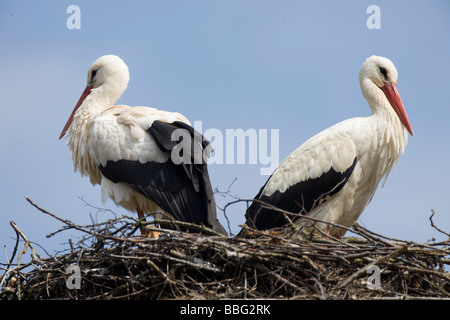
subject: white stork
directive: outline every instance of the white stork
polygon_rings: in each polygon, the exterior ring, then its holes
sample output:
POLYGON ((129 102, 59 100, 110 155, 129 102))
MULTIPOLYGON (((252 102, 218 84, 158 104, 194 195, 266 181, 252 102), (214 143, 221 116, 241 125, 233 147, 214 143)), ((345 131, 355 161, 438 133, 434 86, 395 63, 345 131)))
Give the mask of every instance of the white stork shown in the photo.
MULTIPOLYGON (((362 65, 359 76, 362 93, 372 110, 372 116, 354 118, 343 121, 321 132, 308 140, 288 156, 273 173, 258 193, 246 212, 246 226, 260 230, 265 230, 284 226, 288 223, 283 214, 267 207, 263 203, 297 214, 299 218, 291 217, 293 222, 299 226, 307 227, 307 233, 311 231, 311 220, 301 218, 302 214, 323 221, 349 227, 356 221, 372 198, 381 179, 388 174, 403 153, 407 143, 407 132, 414 135, 396 86, 398 74, 394 64, 386 58, 372 55, 362 65)), ((344 235, 347 230, 325 223, 317 222, 316 227, 327 234, 338 238, 344 235)), ((244 228, 240 233, 243 237, 247 234, 244 228)))
MULTIPOLYGON (((172 219, 206 226, 226 235, 226 232, 216 218, 215 200, 209 178, 207 166, 202 156, 204 150, 210 143, 191 127, 187 118, 177 112, 169 112, 147 107, 133 107, 114 104, 126 89, 129 81, 129 73, 127 65, 119 57, 112 55, 99 57, 88 70, 87 85, 61 134, 60 139, 67 133, 69 148, 71 152, 75 171, 79 171, 82 176, 89 175, 92 185, 101 185, 103 203, 109 197, 117 204, 131 211, 136 211, 140 219, 144 219, 145 214, 151 214, 158 218, 172 219), (199 144, 195 149, 177 150, 186 154, 191 161, 173 161, 172 152, 182 139, 172 141, 172 134, 177 130, 183 130, 192 146, 199 144), (198 152, 202 153, 198 159, 198 152)), ((159 233, 154 231, 149 234, 141 228, 141 234, 157 237, 159 233)))

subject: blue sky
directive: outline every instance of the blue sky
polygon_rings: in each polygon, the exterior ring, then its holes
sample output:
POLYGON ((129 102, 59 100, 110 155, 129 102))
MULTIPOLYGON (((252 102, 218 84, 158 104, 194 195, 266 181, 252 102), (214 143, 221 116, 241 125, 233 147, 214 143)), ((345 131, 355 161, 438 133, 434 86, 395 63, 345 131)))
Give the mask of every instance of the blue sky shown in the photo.
MULTIPOLYGON (((126 212, 109 201, 102 205, 99 186, 93 187, 87 178, 73 172, 73 164, 65 142, 58 140, 59 134, 85 86, 87 71, 93 61, 105 54, 118 54, 130 68, 131 82, 118 103, 149 106, 182 113, 192 121, 202 121, 203 129, 278 129, 280 161, 312 135, 340 121, 353 117, 370 115, 370 110, 360 91, 358 73, 363 61, 373 53, 393 60, 399 73, 398 87, 415 134, 409 141, 406 151, 384 187, 380 189, 358 221, 367 228, 387 236, 423 242, 433 238, 444 240, 443 236, 430 227, 429 218, 432 209, 436 211, 435 224, 450 232, 450 124, 450 4, 446 1, 248 1, 218 0, 98 1, 2 1, 0 5, 1 74, 0 81, 0 169, 2 185, 0 195, 0 241, 10 256, 16 235, 8 223, 13 220, 30 240, 38 243, 50 252, 67 248, 64 244, 75 233, 67 232, 48 239, 44 236, 60 228, 61 223, 40 213, 26 202, 24 195, 58 216, 83 224, 90 222, 90 215, 108 219, 106 214, 86 205, 80 197, 93 206, 110 209, 119 214, 126 212), (77 4, 81 10, 81 30, 69 30, 66 25, 68 5, 77 4), (381 30, 368 30, 366 7, 377 4, 381 11, 381 30)), ((261 164, 225 164, 209 166, 212 185, 223 191, 234 181, 229 193, 244 199, 252 199, 268 177, 259 175, 261 164)), ((237 234, 244 219, 245 203, 228 208, 227 215, 233 232, 237 234)), ((221 207, 233 199, 217 195, 216 200, 221 207)), ((223 214, 219 210, 219 219, 226 224, 223 214)), ((5 254, 0 254, 0 261, 6 261, 5 254)))

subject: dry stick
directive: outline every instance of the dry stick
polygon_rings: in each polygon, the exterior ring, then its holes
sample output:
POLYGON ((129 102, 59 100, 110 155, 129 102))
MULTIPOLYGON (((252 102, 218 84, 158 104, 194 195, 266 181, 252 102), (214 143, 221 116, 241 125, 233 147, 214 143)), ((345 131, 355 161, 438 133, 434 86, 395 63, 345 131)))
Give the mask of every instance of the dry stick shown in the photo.
POLYGON ((443 279, 450 282, 450 275, 449 277, 446 273, 435 270, 431 270, 423 268, 416 267, 412 267, 399 265, 398 268, 406 269, 408 271, 420 273, 430 274, 431 275, 435 275, 435 276, 443 279))
POLYGON ((294 289, 301 292, 302 290, 300 287, 295 284, 291 282, 287 279, 283 277, 276 273, 277 272, 272 271, 265 266, 263 265, 256 265, 255 267, 261 271, 266 273, 285 284, 294 289))
POLYGON ((59 217, 52 213, 42 208, 35 203, 27 196, 25 196, 26 199, 29 203, 40 211, 64 223, 69 226, 69 227, 83 232, 91 235, 97 238, 104 239, 109 239, 119 241, 141 242, 146 240, 142 239, 122 238, 120 237, 101 234, 99 234, 83 228, 75 224, 69 220, 64 219, 59 217))
POLYGON ((435 213, 435 211, 434 210, 430 210, 432 211, 431 217, 430 215, 429 219, 431 223, 431 226, 437 230, 438 231, 444 234, 450 238, 450 234, 444 231, 439 228, 434 224, 433 217, 435 213))
MULTIPOLYGON (((5 272, 2 277, 0 283, 0 288, 2 287, 7 275, 11 272, 10 267, 14 259, 17 252, 18 245, 20 241, 19 236, 19 235, 16 231, 16 241, 14 246, 13 253, 11 259, 7 259, 9 260, 6 269, 5 267, 5 272)), ((11 220, 10 224, 12 222, 11 220)))
POLYGON ((40 211, 64 223, 70 227, 83 232, 91 234, 95 236, 97 234, 94 234, 88 230, 84 229, 77 225, 73 223, 69 220, 63 219, 48 211, 40 207, 35 203, 27 196, 25 195, 26 200, 33 206, 39 210, 40 211))
POLYGON ((41 261, 42 259, 37 252, 37 251, 25 235, 17 226, 14 221, 10 221, 10 224, 16 232, 25 242, 25 246, 24 249, 26 252, 26 247, 28 246, 30 247, 32 251, 31 255, 34 260, 41 261))
MULTIPOLYGON (((198 269, 203 269, 209 271, 216 272, 220 272, 222 271, 218 268, 206 265, 207 264, 200 264, 183 259, 173 257, 169 255, 152 252, 148 252, 147 254, 158 258, 161 258, 185 264, 198 269)), ((109 256, 121 259, 143 260, 147 261, 150 258, 146 257, 126 256, 114 254, 112 254, 109 256)))
MULTIPOLYGON (((141 223, 145 225, 150 224, 170 224, 175 226, 189 228, 196 229, 196 230, 204 232, 206 234, 208 234, 224 238, 230 238, 227 236, 217 232, 214 230, 203 225, 198 225, 198 224, 181 221, 175 220, 158 219, 154 219, 154 220, 147 222, 143 222, 141 223)), ((165 230, 163 229, 159 229, 158 231, 165 230)), ((184 231, 178 230, 176 231, 180 232, 184 231)))
POLYGON ((359 232, 357 233, 363 236, 367 239, 372 239, 370 240, 380 242, 388 247, 396 247, 394 246, 401 244, 399 243, 406 244, 411 244, 411 241, 402 240, 384 236, 373 231, 367 229, 361 226, 357 223, 354 223, 354 229, 359 232), (392 242, 387 242, 380 238, 383 238, 392 242))
MULTIPOLYGON (((13 221, 11 221, 10 224, 14 229, 16 232, 16 234, 22 236, 25 242, 24 247, 19 253, 17 260, 17 273, 20 278, 20 270, 21 258, 24 253, 26 253, 27 249, 29 245, 29 241, 28 240, 25 236, 17 227, 13 221)), ((18 300, 21 300, 21 288, 20 281, 17 281, 17 290, 18 300)))
POLYGON ((349 246, 353 248, 357 249, 358 247, 348 242, 343 241, 338 238, 332 236, 328 234, 327 234, 320 229, 315 226, 314 227, 320 234, 326 238, 329 238, 344 245, 349 246))
MULTIPOLYGON (((228 190, 224 192, 225 191, 219 191, 217 187, 215 188, 214 193, 220 194, 223 198, 225 194, 226 195, 230 197, 236 199, 240 199, 236 196, 231 194, 231 190, 230 190, 233 184, 237 181, 237 177, 235 177, 228 187, 228 190)), ((218 206, 216 202, 216 207, 220 209, 223 213, 226 220, 227 221, 228 229, 230 236, 232 235, 230 221, 226 213, 226 205, 223 209, 218 206)))
POLYGON ((368 268, 374 265, 378 265, 382 264, 386 262, 390 259, 400 254, 407 249, 409 245, 407 244, 398 249, 383 257, 382 257, 360 269, 344 280, 339 286, 340 287, 344 287, 346 286, 354 280, 367 273, 368 268))
MULTIPOLYGON (((42 261, 42 259, 37 252, 37 251, 25 235, 17 226, 14 221, 10 221, 10 225, 12 226, 16 233, 17 239, 17 244, 19 240, 19 236, 23 239, 25 243, 23 249, 19 253, 17 260, 17 266, 12 269, 8 269, 3 276, 0 286, 3 284, 4 280, 9 273, 17 269, 17 273, 20 277, 21 259, 22 255, 26 253, 29 246, 31 250, 31 256, 33 260, 38 261, 42 261)), ((21 288, 20 281, 17 281, 17 287, 18 299, 21 300, 21 288)), ((14 250, 14 256, 17 249, 17 245, 14 250)), ((13 258, 12 258, 8 266, 9 267, 13 258)))
POLYGON ((159 275, 165 279, 165 281, 169 282, 170 284, 175 285, 176 283, 176 282, 169 278, 169 276, 160 270, 160 269, 154 262, 149 259, 146 260, 146 261, 159 275))

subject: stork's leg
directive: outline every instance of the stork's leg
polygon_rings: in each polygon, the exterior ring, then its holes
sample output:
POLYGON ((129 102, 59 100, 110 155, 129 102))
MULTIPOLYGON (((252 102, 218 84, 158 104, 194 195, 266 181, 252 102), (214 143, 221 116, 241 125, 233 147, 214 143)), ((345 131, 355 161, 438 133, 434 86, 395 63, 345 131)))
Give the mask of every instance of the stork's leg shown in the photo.
MULTIPOLYGON (((139 220, 144 222, 146 221, 145 216, 143 212, 140 208, 137 208, 137 213, 139 220)), ((148 236, 148 230, 147 232, 144 228, 140 227, 141 235, 144 236, 148 236)))
POLYGON ((331 230, 331 225, 328 225, 327 227, 326 236, 326 240, 329 240, 330 238, 331 237, 336 239, 340 239, 341 237, 341 233, 340 235, 339 231, 335 234, 333 236, 330 234, 331 230))
MULTIPOLYGON (((152 238, 159 238, 160 234, 160 232, 151 230, 152 231, 148 231, 143 228, 140 228, 141 234, 142 236, 152 238)), ((137 208, 137 214, 140 220, 144 222, 146 221, 145 216, 143 212, 140 208, 137 208)), ((148 227, 151 229, 156 229, 156 228, 152 226, 153 227, 148 227)))

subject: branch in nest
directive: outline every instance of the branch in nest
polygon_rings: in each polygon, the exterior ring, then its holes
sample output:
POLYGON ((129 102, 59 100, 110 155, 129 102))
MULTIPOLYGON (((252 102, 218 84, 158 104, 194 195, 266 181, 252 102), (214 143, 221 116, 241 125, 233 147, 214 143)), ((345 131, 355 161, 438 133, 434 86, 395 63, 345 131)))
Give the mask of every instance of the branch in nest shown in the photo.
POLYGON ((434 224, 433 217, 435 213, 435 211, 433 210, 431 210, 432 213, 429 218, 431 225, 431 226, 441 233, 445 235, 450 238, 450 234, 444 231, 439 228, 434 224))
MULTIPOLYGON (((201 233, 188 233, 176 230, 160 228, 163 235, 158 239, 130 236, 138 224, 138 220, 126 217, 85 226, 60 218, 37 205, 27 197, 27 201, 42 212, 63 222, 66 227, 84 232, 85 236, 77 242, 69 240, 70 248, 64 253, 34 260, 31 271, 25 273, 19 259, 18 264, 11 262, 18 253, 14 253, 1 280, 0 299, 224 299, 247 298, 254 299, 344 299, 421 298, 450 299, 450 276, 445 270, 450 263, 448 243, 440 245, 418 244, 412 242, 388 238, 358 226, 348 230, 362 237, 356 241, 351 237, 338 240, 319 238, 305 240, 286 232, 274 233, 260 231, 257 238, 232 238, 219 235, 203 227, 175 221, 157 220, 150 222, 182 229, 187 227, 201 233), (383 266, 381 290, 370 290, 363 281, 354 281, 364 277, 369 267, 375 265, 383 266), (71 290, 65 285, 69 275, 66 268, 73 265, 80 267, 81 289, 71 290)), ((17 239, 22 239, 28 248, 31 243, 24 234, 13 226, 17 239)))

